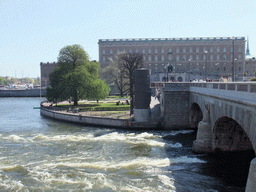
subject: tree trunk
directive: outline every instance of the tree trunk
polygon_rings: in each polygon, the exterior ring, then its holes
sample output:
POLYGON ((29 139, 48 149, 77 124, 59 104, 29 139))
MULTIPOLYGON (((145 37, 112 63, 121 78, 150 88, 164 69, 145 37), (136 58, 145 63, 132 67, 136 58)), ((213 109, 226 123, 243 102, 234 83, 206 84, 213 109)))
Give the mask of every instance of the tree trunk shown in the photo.
POLYGON ((120 96, 123 97, 123 79, 122 74, 120 79, 121 83, 120 82, 121 85, 120 96))
POLYGON ((130 117, 133 113, 134 115, 133 107, 134 109, 134 100, 133 85, 133 80, 130 72, 130 96, 131 100, 130 107, 130 117))
POLYGON ((74 99, 73 97, 74 101, 74 106, 78 106, 78 98, 77 91, 74 91, 74 99))

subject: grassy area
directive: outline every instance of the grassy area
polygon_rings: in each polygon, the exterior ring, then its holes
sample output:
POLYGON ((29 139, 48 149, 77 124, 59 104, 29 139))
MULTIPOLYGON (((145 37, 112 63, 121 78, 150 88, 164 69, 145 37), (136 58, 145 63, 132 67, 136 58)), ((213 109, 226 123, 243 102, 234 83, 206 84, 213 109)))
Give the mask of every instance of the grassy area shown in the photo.
POLYGON ((128 98, 129 100, 130 96, 126 97, 128 96, 124 96, 122 97, 118 96, 114 95, 116 96, 108 96, 108 98, 113 99, 127 99, 128 98))
POLYGON ((84 102, 78 104, 80 105, 77 106, 73 106, 73 104, 58 104, 57 107, 68 109, 69 108, 78 108, 80 112, 81 111, 125 111, 130 109, 130 105, 125 104, 121 104, 121 102, 118 106, 115 101, 115 103, 105 103, 101 102, 97 103, 82 103, 84 102))

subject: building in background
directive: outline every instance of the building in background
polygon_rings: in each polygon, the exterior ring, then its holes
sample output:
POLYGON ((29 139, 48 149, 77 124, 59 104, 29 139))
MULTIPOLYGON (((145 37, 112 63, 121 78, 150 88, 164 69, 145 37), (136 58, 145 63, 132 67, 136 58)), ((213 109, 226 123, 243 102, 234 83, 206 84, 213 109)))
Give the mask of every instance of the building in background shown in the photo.
POLYGON ((41 74, 41 87, 43 88, 49 86, 50 84, 49 76, 52 71, 56 68, 57 68, 58 64, 56 62, 50 63, 49 62, 45 63, 41 62, 40 64, 41 74))
POLYGON ((102 69, 110 64, 110 59, 113 59, 116 54, 120 52, 141 53, 143 56, 144 66, 151 70, 151 81, 165 81, 167 77, 172 80, 179 81, 187 81, 191 79, 218 79, 222 76, 230 77, 234 74, 236 81, 243 79, 243 76, 246 69, 245 62, 245 37, 210 37, 206 38, 173 38, 143 39, 100 39, 98 43, 99 47, 99 62, 102 69), (169 65, 170 72, 166 73, 169 65))

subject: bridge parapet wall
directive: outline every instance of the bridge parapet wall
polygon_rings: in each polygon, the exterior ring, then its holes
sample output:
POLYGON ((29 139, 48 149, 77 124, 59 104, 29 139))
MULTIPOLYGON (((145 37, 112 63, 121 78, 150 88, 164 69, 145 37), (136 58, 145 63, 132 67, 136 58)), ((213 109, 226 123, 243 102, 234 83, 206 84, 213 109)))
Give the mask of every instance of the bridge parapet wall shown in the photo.
POLYGON ((213 97, 216 97, 227 100, 231 100, 235 102, 242 103, 249 105, 253 105, 256 106, 256 83, 234 82, 236 83, 191 83, 190 86, 190 92, 197 93, 199 93, 203 95, 209 95, 213 97))

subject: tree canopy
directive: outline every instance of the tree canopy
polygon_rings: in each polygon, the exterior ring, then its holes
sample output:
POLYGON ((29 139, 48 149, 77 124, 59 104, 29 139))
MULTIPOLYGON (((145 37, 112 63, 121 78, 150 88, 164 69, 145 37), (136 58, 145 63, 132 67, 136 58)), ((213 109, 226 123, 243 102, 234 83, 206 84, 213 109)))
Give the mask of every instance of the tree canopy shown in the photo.
POLYGON ((97 100, 106 98, 108 94, 108 86, 106 83, 99 79, 99 63, 91 61, 89 61, 89 56, 80 45, 71 45, 65 47, 60 50, 58 60, 58 66, 50 75, 50 86, 47 90, 46 94, 46 98, 50 101, 56 102, 66 100, 70 98, 74 101, 74 105, 77 106, 80 99, 93 99, 97 100))

